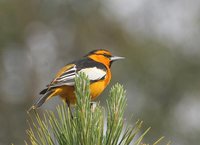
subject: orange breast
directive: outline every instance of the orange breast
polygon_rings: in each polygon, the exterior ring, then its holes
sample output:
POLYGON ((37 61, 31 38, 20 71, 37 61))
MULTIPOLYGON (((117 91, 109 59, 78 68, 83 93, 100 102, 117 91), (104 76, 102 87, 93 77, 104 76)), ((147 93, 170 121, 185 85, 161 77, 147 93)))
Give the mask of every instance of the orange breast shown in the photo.
POLYGON ((111 73, 109 68, 107 68, 107 74, 104 80, 101 80, 91 84, 90 86, 91 98, 93 100, 97 98, 103 91, 107 86, 109 83, 111 79, 111 73))

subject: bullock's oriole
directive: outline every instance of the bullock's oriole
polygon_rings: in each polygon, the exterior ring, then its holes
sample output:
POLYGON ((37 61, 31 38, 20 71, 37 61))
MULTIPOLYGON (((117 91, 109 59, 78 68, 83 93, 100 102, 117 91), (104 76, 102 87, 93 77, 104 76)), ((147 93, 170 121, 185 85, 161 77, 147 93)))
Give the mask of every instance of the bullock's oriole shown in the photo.
POLYGON ((74 83, 75 85, 74 79, 76 75, 76 73, 80 72, 84 72, 88 77, 90 81, 90 90, 91 100, 93 100, 97 97, 99 96, 109 83, 111 79, 111 72, 110 68, 112 63, 113 62, 117 60, 123 59, 124 57, 113 56, 109 51, 103 49, 99 49, 90 52, 85 56, 81 59, 68 64, 61 69, 51 83, 43 90, 39 93, 42 95, 30 109, 35 109, 39 107, 46 101, 54 96, 59 96, 66 101, 66 102, 69 108, 71 104, 75 104, 76 100, 75 94, 74 91, 74 83))

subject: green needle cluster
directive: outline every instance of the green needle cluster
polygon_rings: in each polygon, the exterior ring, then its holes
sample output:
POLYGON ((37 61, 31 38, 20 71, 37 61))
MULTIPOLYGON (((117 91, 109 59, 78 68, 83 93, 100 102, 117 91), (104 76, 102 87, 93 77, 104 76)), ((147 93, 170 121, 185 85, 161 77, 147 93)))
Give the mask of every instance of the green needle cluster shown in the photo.
POLYGON ((80 72, 75 79, 75 91, 77 99, 77 102, 74 108, 73 119, 70 115, 69 109, 65 103, 57 107, 57 112, 47 111, 40 116, 35 110, 35 114, 30 115, 31 120, 29 124, 30 124, 30 129, 27 130, 28 140, 24 143, 34 145, 127 145, 131 144, 136 145, 140 145, 144 136, 149 130, 148 128, 144 133, 139 132, 143 121, 136 122, 134 126, 125 125, 124 116, 124 112, 126 105, 127 101, 125 95, 125 91, 122 86, 123 85, 117 84, 111 88, 107 102, 107 108, 102 107, 97 103, 95 108, 91 105, 89 85, 90 83, 86 75, 80 72))

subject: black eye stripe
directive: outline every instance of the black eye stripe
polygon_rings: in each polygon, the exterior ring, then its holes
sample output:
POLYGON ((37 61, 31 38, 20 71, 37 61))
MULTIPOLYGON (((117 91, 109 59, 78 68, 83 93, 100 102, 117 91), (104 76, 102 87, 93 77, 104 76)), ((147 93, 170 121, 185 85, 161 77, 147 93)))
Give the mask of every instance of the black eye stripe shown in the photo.
POLYGON ((102 55, 108 58, 110 58, 112 56, 108 54, 96 54, 95 52, 95 55, 102 55))
POLYGON ((105 57, 110 58, 112 56, 108 54, 103 54, 105 57))

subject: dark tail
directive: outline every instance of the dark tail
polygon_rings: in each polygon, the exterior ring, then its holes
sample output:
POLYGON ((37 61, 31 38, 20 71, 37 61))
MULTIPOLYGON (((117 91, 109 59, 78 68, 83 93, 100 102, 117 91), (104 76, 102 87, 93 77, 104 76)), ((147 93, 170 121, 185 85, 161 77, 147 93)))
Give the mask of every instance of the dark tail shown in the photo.
POLYGON ((55 91, 49 91, 47 92, 36 101, 31 107, 28 111, 29 113, 32 109, 36 109, 40 107, 41 105, 42 107, 42 103, 43 105, 45 101, 53 96, 55 91))

